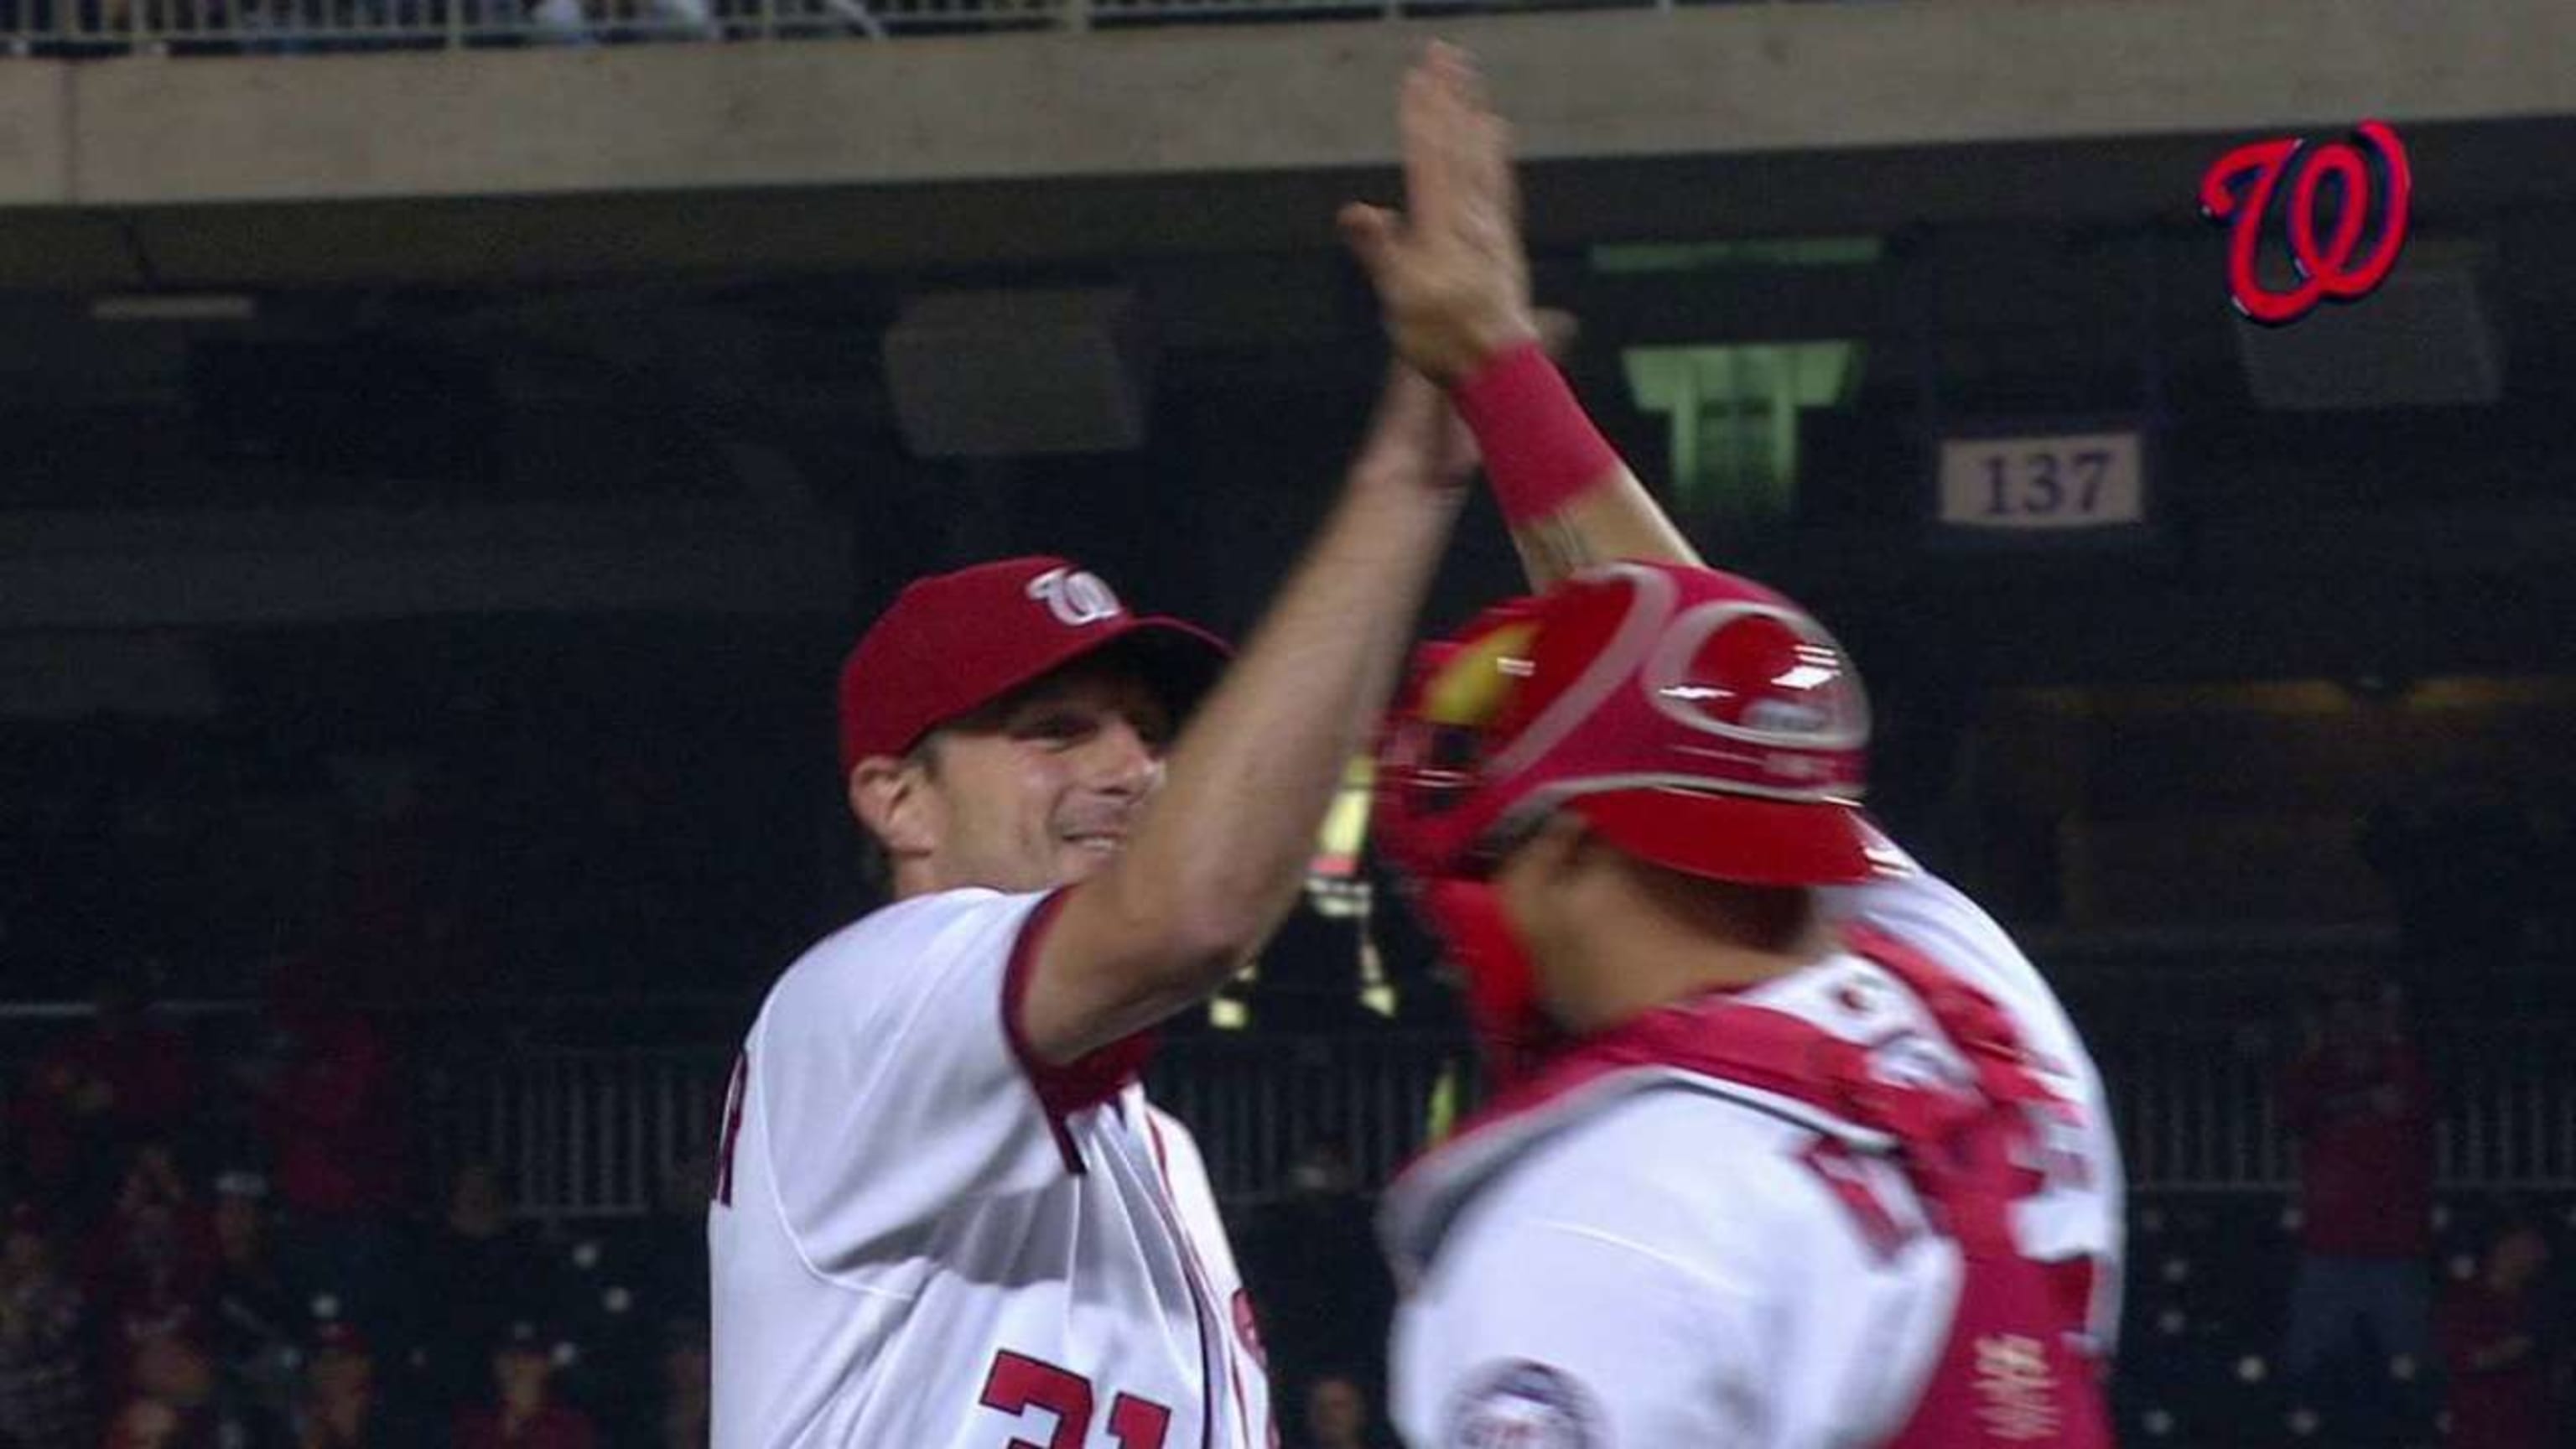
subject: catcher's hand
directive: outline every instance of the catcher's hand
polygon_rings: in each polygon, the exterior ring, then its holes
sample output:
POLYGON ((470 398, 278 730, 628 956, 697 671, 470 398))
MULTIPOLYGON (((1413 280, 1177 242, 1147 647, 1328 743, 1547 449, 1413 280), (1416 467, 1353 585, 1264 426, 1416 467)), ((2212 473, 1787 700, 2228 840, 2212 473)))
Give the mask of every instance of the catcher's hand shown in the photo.
POLYGON ((1425 375, 1445 385, 1464 377, 1497 353, 1540 335, 1530 300, 1529 269, 1520 232, 1519 202, 1511 165, 1508 126, 1485 101, 1481 80, 1464 51, 1435 42, 1404 79, 1398 111, 1407 199, 1402 213, 1358 202, 1345 206, 1338 217, 1343 236, 1375 285, 1397 353, 1425 375))

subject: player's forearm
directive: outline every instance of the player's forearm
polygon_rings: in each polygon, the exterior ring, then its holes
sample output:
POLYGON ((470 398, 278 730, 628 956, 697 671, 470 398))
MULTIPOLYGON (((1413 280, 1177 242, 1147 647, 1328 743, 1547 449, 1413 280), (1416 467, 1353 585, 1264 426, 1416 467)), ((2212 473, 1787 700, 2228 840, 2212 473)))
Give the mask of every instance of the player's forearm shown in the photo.
POLYGON ((1586 567, 1622 559, 1697 565, 1702 562, 1687 540, 1601 435, 1555 366, 1535 345, 1524 344, 1490 357, 1452 388, 1461 413, 1475 434, 1493 488, 1533 588, 1543 589, 1586 567))
POLYGON ((1364 465, 1226 680, 1208 701, 1172 758, 1166 786, 1130 847, 1143 876, 1203 913, 1195 933, 1228 950, 1249 951, 1265 938, 1295 898, 1318 827, 1350 759, 1365 747, 1389 698, 1411 627, 1455 515, 1456 501, 1436 497, 1382 464, 1364 465))
POLYGON ((1394 686, 1419 608, 1454 523, 1461 496, 1433 483, 1445 417, 1436 392, 1417 381, 1396 388, 1353 466, 1344 493, 1226 678, 1201 706, 1173 752, 1164 786, 1102 886, 1114 894, 1121 918, 1154 923, 1171 947, 1142 958, 1149 998, 1138 1003, 1139 1026, 1215 988, 1278 926, 1301 885, 1317 831, 1350 759, 1367 746, 1394 686))
POLYGON ((1633 474, 1622 468, 1603 477, 1557 511, 1512 527, 1511 537, 1533 589, 1544 589, 1569 575, 1598 564, 1627 559, 1699 566, 1703 561, 1633 474))

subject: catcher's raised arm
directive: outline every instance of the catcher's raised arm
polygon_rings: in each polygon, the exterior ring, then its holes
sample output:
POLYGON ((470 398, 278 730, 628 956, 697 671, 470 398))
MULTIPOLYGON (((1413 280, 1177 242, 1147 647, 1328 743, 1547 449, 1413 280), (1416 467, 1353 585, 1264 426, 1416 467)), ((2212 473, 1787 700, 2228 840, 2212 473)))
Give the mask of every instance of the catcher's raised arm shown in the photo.
POLYGON ((1463 52, 1435 43, 1404 81, 1398 116, 1407 197, 1403 212, 1352 202, 1338 217, 1344 236, 1377 290, 1394 345, 1407 362, 1449 388, 1461 414, 1482 441, 1490 481, 1533 587, 1543 588, 1591 564, 1620 559, 1698 565, 1703 561, 1584 413, 1543 346, 1543 317, 1533 306, 1508 124, 1489 105, 1481 81, 1463 52))

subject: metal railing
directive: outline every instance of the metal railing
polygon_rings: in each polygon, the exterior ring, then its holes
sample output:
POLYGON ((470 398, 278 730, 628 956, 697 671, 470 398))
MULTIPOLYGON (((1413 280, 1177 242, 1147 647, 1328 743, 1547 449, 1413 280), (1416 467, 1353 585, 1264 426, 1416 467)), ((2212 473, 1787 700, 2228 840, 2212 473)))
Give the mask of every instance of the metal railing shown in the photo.
MULTIPOLYGON (((1423 1146, 1437 1095, 1473 1088, 1464 1043, 1448 1038, 1391 1033, 1340 1037, 1197 1037, 1167 1043, 1149 1078, 1155 1100, 1196 1133, 1220 1197, 1241 1204, 1279 1193, 1299 1152, 1316 1143, 1339 1147, 1365 1186, 1379 1186, 1423 1146)), ((646 1211, 659 1182, 713 1140, 727 1063, 712 1053, 661 1049, 538 1050, 455 1074, 436 1117, 442 1154, 491 1158, 511 1168, 528 1210, 544 1216, 619 1215, 646 1211)), ((2215 1024, 2158 1030, 2103 1043, 2100 1054, 2131 1184, 2140 1191, 2284 1192, 2296 1183, 2295 1150, 2279 1121, 2272 1091, 2282 1045, 2262 1031, 2215 1024)), ((2456 1189, 2576 1190, 2576 1056, 2562 1051, 2563 1027, 2500 1023, 2474 1028, 2475 1053, 2435 1053, 2442 1112, 2436 1128, 2437 1180, 2456 1189)))
POLYGON ((424 1087, 429 1157, 438 1181, 459 1162, 489 1162, 503 1169, 522 1212, 542 1218, 639 1216, 653 1211, 665 1191, 712 1151, 718 1135, 730 1061, 712 1050, 668 1048, 533 1049, 489 1058, 466 1057, 441 1063, 429 1072, 424 1087))
MULTIPOLYGON (((435 1030, 414 1021, 407 1054, 421 1117, 425 1178, 465 1159, 491 1160, 507 1169, 526 1211, 541 1218, 618 1217, 649 1212, 666 1185, 706 1159, 716 1138, 732 1048, 712 1045, 491 1047, 492 1031, 435 1030)), ((1423 1146, 1437 1099, 1464 1111, 1474 1090, 1466 1044, 1452 1037, 1389 1031, 1324 1036, 1200 1035, 1168 1039, 1148 1076, 1153 1098, 1197 1135, 1220 1197, 1242 1204, 1280 1193, 1298 1153, 1315 1143, 1339 1147, 1364 1186, 1379 1186, 1423 1146)), ((2296 1154, 2279 1121, 2272 1086, 2291 1043, 2269 1027, 2204 1021, 2094 1032, 2131 1183, 2141 1191, 2281 1192, 2296 1182, 2296 1154)), ((2441 1107, 2436 1133, 2437 1179, 2449 1189, 2576 1190, 2576 1054, 2564 1051, 2565 1024, 2520 1021, 2460 1023, 2427 1046, 2441 1107)), ((47 1015, 19 1020, 0 1043, 0 1082, 15 1088, 38 1044, 68 1023, 47 1015)))
MULTIPOLYGON (((712 41, 1111 28, 1165 24, 1404 17, 1607 8, 1672 10, 1678 0, 0 0, 0 41, 18 55, 193 54, 279 54, 380 49, 592 44, 635 41, 712 41)), ((1679 0, 1683 3, 1784 3, 1780 0, 1679 0)))
MULTIPOLYGON (((2296 1184, 2296 1148, 2279 1119, 2274 1086, 2289 1046, 2273 1032, 2221 1023, 2141 1031, 2096 1042, 2131 1182, 2142 1189, 2177 1191, 2280 1191, 2296 1184)), ((2438 1111, 2434 1137, 2436 1180, 2447 1188, 2576 1190, 2576 1055, 2566 1051, 2566 1025, 2528 1022, 2468 1022, 2432 1043, 2428 1054, 2438 1111)))
MULTIPOLYGON (((546 1218, 637 1215, 651 1211, 666 1183, 686 1178, 716 1142, 730 1062, 725 1054, 698 1048, 549 1048, 442 1062, 429 1073, 424 1092, 433 1165, 487 1160, 506 1170, 523 1211, 546 1218)), ((1298 1153, 1317 1143, 1339 1148, 1364 1184, 1380 1184, 1420 1147, 1443 1076, 1467 1058, 1466 1044, 1449 1037, 1391 1034, 1280 1038, 1210 1037, 1167 1041, 1148 1076, 1156 1103, 1190 1128, 1201 1144, 1217 1193, 1230 1202, 1255 1202, 1279 1192, 1298 1153)), ((1463 1089, 1473 1074, 1461 1070, 1451 1079, 1463 1089)))
POLYGON ((1373 1188, 1389 1180, 1426 1142, 1434 1101, 1448 1085, 1462 1109, 1471 1103, 1477 1076, 1469 1043, 1452 1037, 1394 1033, 1330 1037, 1208 1037, 1169 1043, 1149 1076, 1148 1088, 1157 1104, 1188 1127, 1201 1144, 1216 1193, 1228 1202, 1256 1200, 1279 1193, 1297 1156, 1310 1145, 1330 1145, 1346 1156, 1360 1182, 1373 1188))

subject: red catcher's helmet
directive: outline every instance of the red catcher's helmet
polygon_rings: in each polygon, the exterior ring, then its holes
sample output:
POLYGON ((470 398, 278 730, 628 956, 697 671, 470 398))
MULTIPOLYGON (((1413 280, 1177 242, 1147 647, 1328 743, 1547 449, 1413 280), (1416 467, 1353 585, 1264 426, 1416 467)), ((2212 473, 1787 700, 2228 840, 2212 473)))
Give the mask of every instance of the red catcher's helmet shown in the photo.
POLYGON ((1707 569, 1626 562, 1582 573, 1547 592, 1489 610, 1457 640, 1425 647, 1381 743, 1377 777, 1378 838, 1396 867, 1423 881, 1477 879, 1552 811, 1574 811, 1600 836, 1636 857, 1687 874, 1746 884, 1788 886, 1852 883, 1904 870, 1903 860, 1861 812, 1869 720, 1859 677, 1836 641, 1801 607, 1757 582, 1707 569))

